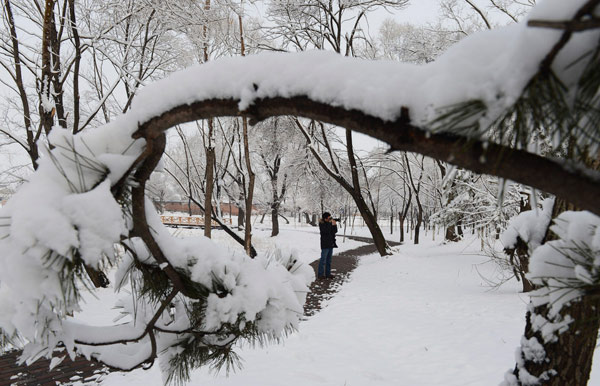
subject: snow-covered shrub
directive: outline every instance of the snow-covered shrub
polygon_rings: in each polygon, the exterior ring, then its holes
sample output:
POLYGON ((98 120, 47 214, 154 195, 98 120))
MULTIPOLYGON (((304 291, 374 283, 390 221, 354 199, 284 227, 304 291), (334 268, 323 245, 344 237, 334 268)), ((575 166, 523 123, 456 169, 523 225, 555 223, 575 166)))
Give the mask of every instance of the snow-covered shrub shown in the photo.
POLYGON ((515 249, 519 238, 528 245, 530 253, 541 245, 551 220, 552 216, 552 211, 554 203, 554 198, 548 198, 541 202, 542 209, 537 208, 522 212, 510 220, 506 230, 500 235, 500 240, 505 249, 515 249))

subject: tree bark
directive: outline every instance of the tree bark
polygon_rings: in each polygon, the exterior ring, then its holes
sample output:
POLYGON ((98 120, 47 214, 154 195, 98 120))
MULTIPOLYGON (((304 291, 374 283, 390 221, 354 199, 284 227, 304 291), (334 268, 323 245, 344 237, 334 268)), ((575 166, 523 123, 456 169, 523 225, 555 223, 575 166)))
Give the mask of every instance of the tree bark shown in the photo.
MULTIPOLYGON (((532 321, 532 313, 528 312, 526 317, 525 340, 534 338, 543 345, 545 352, 545 360, 540 362, 528 358, 526 354, 520 353, 525 368, 530 375, 539 376, 545 372, 558 371, 555 375, 551 375, 548 380, 543 381, 543 386, 562 386, 566 385, 581 386, 587 385, 590 373, 600 322, 600 296, 587 295, 572 303, 561 310, 561 315, 570 315, 573 320, 566 331, 560 334, 555 342, 545 343, 539 331, 534 331, 532 321)), ((543 306, 534 308, 534 314, 547 316, 548 307, 543 306)), ((512 373, 520 379, 521 375, 518 366, 512 373)))

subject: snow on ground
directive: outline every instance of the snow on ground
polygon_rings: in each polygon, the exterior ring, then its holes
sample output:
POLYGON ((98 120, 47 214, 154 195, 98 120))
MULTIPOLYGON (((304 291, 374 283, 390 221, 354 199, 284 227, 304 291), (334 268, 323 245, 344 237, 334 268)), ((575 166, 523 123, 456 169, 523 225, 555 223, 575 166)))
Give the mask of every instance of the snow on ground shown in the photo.
MULTIPOLYGON (((351 278, 321 312, 301 323, 299 331, 291 335, 281 344, 259 348, 243 347, 237 351, 244 360, 243 369, 231 374, 215 374, 206 369, 194 371, 190 385, 210 385, 278 386, 337 385, 499 385, 504 372, 514 367, 514 355, 523 331, 527 296, 519 293, 520 283, 512 281, 493 291, 486 280, 497 276, 497 268, 480 254, 480 241, 472 237, 458 243, 443 245, 441 233, 432 241, 432 233, 422 234, 422 244, 414 246, 410 241, 396 249, 396 255, 383 259, 377 255, 365 256, 351 278)), ((297 224, 283 225, 279 236, 271 239, 269 224, 257 224, 253 232, 256 247, 260 252, 272 250, 275 245, 295 251, 302 261, 309 262, 319 257, 318 228, 297 224)), ((133 386, 162 385, 161 375, 156 365, 149 370, 109 374, 102 382, 103 386, 133 386)), ((106 312, 112 296, 108 290, 98 299, 89 299, 85 309, 89 319, 98 324, 109 323, 111 318, 106 312)), ((212 238, 232 248, 240 248, 221 231, 215 231, 212 238)), ((339 251, 354 248, 363 244, 338 236, 339 251)), ((600 361, 596 360, 589 385, 600 385, 600 361)), ((183 237, 201 234, 199 230, 177 229, 176 233, 183 237)), ((355 228, 353 234, 368 235, 368 229, 355 228)), ((399 234, 388 235, 389 239, 397 240, 399 234)))
MULTIPOLYGON (((386 259, 373 255, 364 258, 350 280, 320 313, 301 323, 300 330, 287 338, 283 344, 259 348, 244 347, 238 351, 244 361, 244 368, 230 375, 210 373, 206 368, 194 372, 191 384, 267 386, 284 385, 478 385, 498 384, 502 379, 503 373, 514 365, 514 354, 524 327, 526 297, 518 293, 519 283, 511 282, 492 292, 481 275, 492 277, 496 268, 479 254, 479 242, 472 239, 449 245, 441 245, 441 236, 434 242, 429 234, 418 247, 410 244, 399 247, 396 254, 386 259)), ((257 249, 274 244, 296 249, 305 262, 318 256, 318 234, 315 228, 302 226, 295 229, 291 226, 283 226, 281 235, 274 240, 268 237, 268 229, 258 229, 254 232, 257 249)), ((111 374, 104 379, 103 385, 159 385, 161 378, 157 365, 148 371, 138 370, 128 374, 111 374)), ((360 243, 347 241, 339 244, 345 248, 360 243)))

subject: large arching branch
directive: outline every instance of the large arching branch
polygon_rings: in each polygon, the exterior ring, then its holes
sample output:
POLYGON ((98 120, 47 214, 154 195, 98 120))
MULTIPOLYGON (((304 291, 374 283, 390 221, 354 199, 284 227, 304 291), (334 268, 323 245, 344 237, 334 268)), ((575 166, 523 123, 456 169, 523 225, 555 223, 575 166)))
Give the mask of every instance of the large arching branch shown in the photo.
POLYGON ((539 155, 497 144, 446 133, 431 133, 411 124, 408 109, 403 108, 399 118, 395 121, 386 121, 357 110, 351 110, 312 100, 306 96, 259 98, 247 109, 240 111, 238 99, 208 99, 174 107, 158 116, 139 123, 139 128, 133 137, 151 140, 158 137, 166 130, 175 125, 195 120, 226 116, 245 116, 250 118, 252 124, 273 116, 291 115, 314 119, 350 129, 376 138, 389 144, 392 150, 408 151, 418 153, 480 173, 493 175, 527 185, 569 200, 581 209, 600 215, 600 178, 598 173, 564 160, 552 160, 539 155))

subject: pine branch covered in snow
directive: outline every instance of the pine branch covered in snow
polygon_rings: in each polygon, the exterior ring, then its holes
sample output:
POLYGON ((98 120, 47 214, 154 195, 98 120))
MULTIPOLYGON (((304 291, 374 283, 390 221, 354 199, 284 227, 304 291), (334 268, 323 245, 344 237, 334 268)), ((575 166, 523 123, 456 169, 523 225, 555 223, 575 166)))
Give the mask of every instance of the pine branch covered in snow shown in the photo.
POLYGON ((230 367, 235 364, 234 344, 241 339, 259 343, 279 339, 296 326, 302 314, 307 285, 313 278, 312 269, 297 262, 292 256, 258 257, 254 259, 242 254, 229 252, 205 238, 179 239, 170 235, 144 193, 145 182, 151 170, 144 164, 135 170, 135 183, 131 177, 132 165, 144 149, 144 140, 132 142, 131 137, 135 124, 124 129, 123 120, 102 129, 74 135, 56 128, 50 135, 55 148, 42 158, 39 169, 0 212, 9 224, 0 230, 0 332, 14 344, 26 343, 22 359, 28 363, 40 357, 51 357, 57 347, 64 346, 70 356, 82 354, 118 369, 127 370, 150 365, 158 358, 168 380, 184 377, 195 367, 205 365, 230 367), (125 321, 117 325, 100 327, 87 325, 79 320, 81 290, 94 290, 89 271, 103 272, 107 266, 116 266, 115 289, 122 296, 117 304, 125 321))

